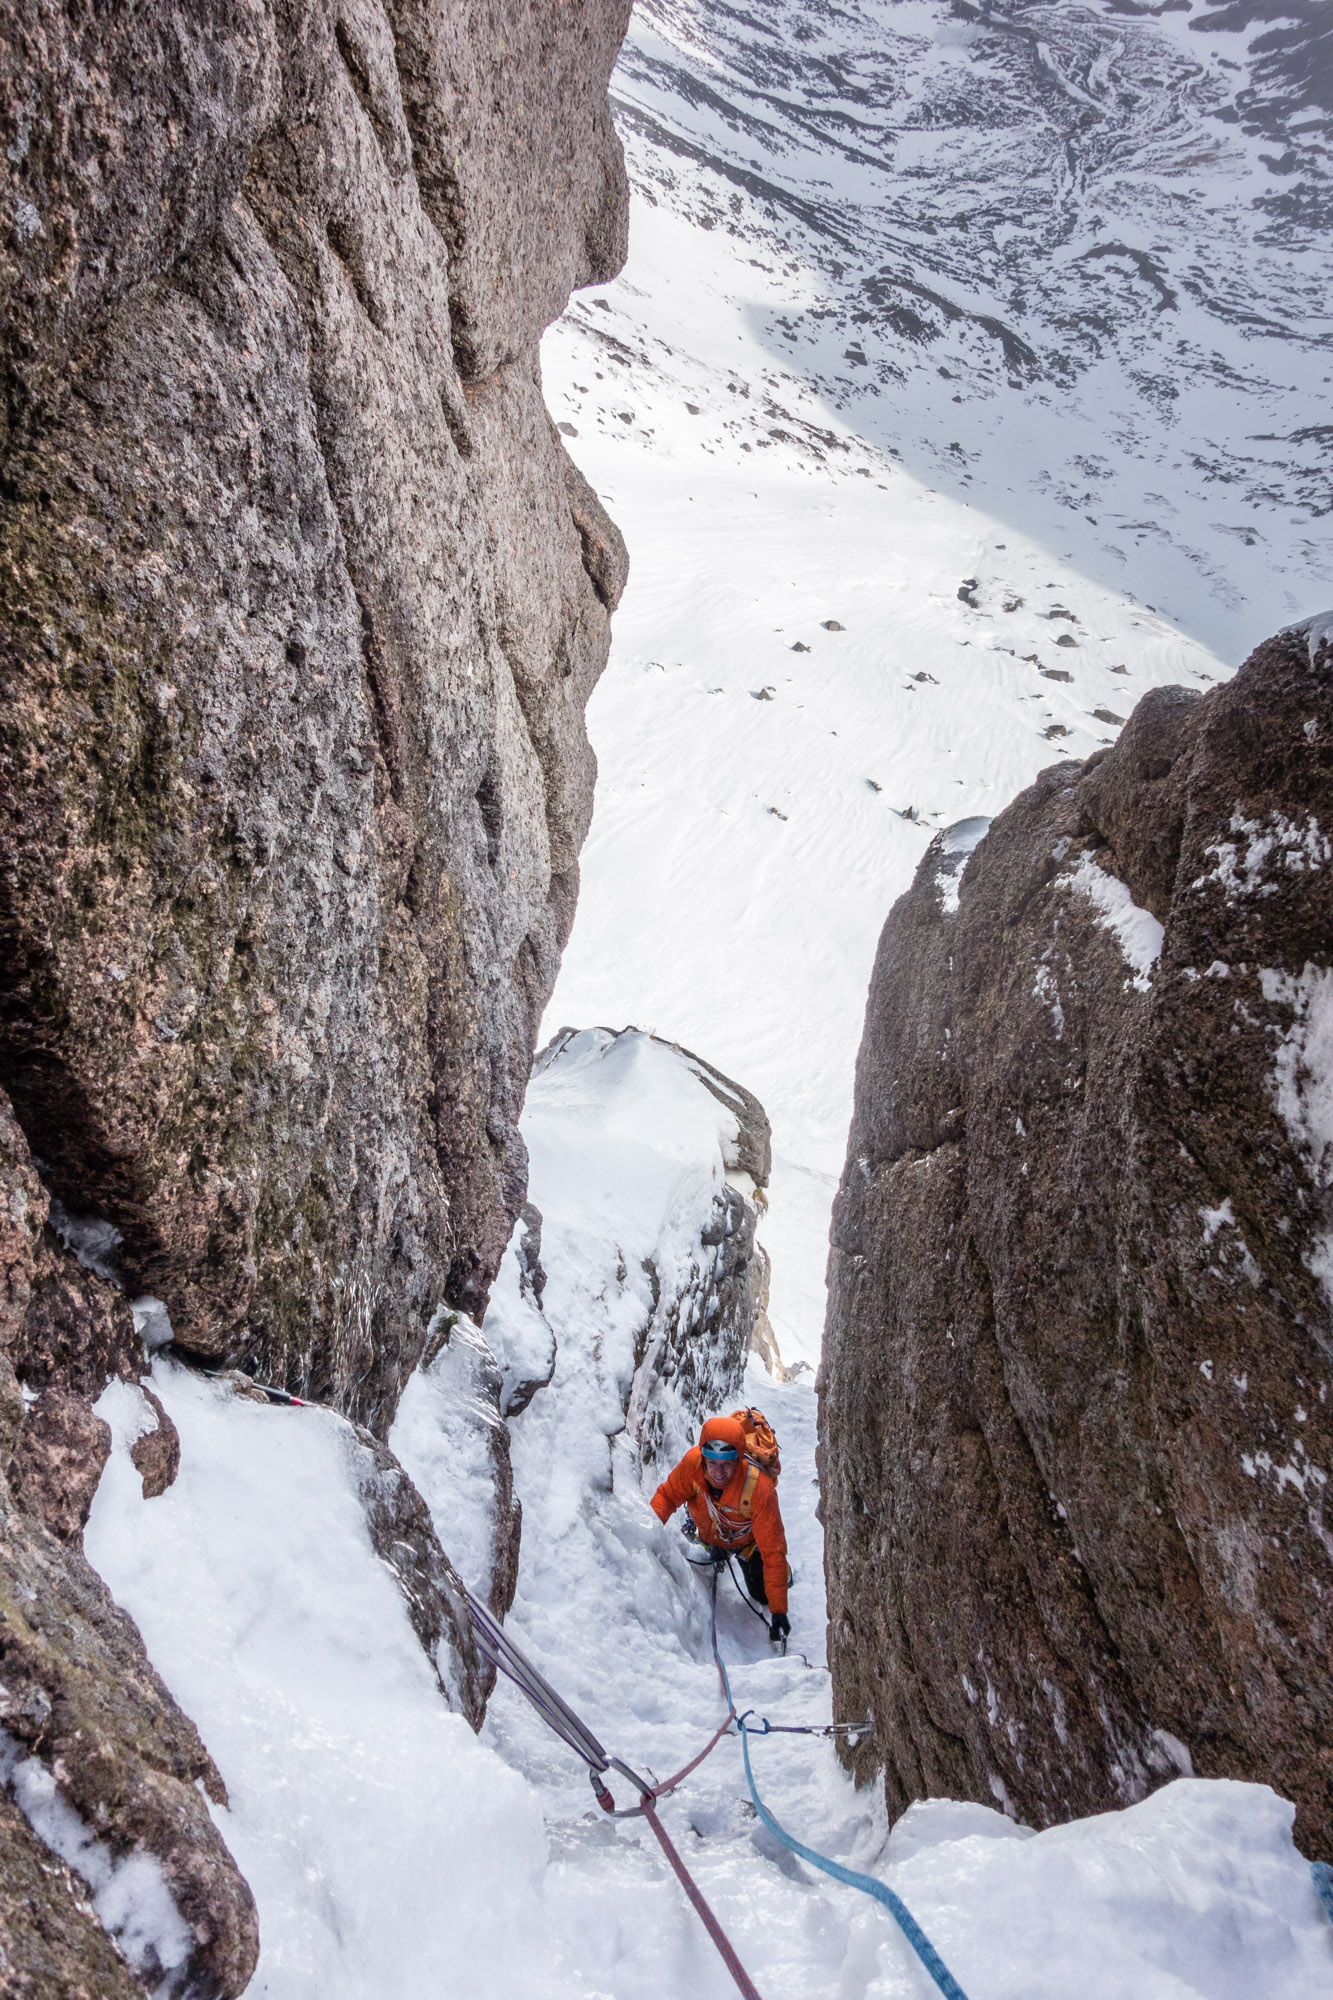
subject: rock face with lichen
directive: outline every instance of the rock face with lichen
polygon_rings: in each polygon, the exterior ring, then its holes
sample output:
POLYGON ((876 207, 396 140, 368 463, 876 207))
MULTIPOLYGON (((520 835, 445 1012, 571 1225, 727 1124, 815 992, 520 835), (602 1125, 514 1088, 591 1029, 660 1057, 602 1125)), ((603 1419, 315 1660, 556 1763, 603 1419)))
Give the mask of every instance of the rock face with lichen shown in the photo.
POLYGON ((1166 688, 1144 698, 1111 751, 1045 772, 989 829, 938 837, 884 929, 870 995, 846 1170, 835 1209, 820 1425, 831 1650, 839 1715, 874 1718, 857 1767, 882 1770, 891 1811, 929 1793, 999 1802, 1038 1826, 1125 1803, 1181 1770, 1267 1781, 1298 1803, 1297 1836, 1312 1854, 1333 1855, 1332 1524, 1326 1516, 1333 1433, 1333 654, 1318 627, 1262 645, 1232 682, 1202 697, 1166 688))
MULTIPOLYGON (((457 1579, 411 1483, 380 1441, 442 1303, 479 1315, 526 1190, 517 1122, 540 1019, 571 923, 595 769, 583 722, 627 569, 623 542, 546 417, 537 342, 574 287, 612 277, 624 257, 627 189, 605 95, 629 1, 210 0, 129 14, 18 0, 0 36, 0 1022, 0 1775, 0 1990, 28 1995, 241 1992, 256 1963, 255 1908, 199 1793, 222 1796, 213 1764, 80 1551, 107 1437, 91 1406, 108 1378, 137 1379, 144 1361, 126 1297, 163 1300, 180 1353, 224 1370, 242 1363, 355 1419, 368 1523, 450 1700, 478 1724, 488 1683, 467 1633, 457 1579), (36 1834, 51 1786, 120 1860, 133 1851, 158 1869, 183 1926, 174 1962, 118 1959, 80 1880, 36 1834), (86 1254, 94 1225, 115 1266, 86 1254)), ((150 1500, 175 1479, 180 1439, 153 1398, 133 1457, 150 1500)))
POLYGON ((0 49, 4 481, 0 515, 0 925, 0 1079, 55 1196, 116 1225, 127 1283, 164 1299, 183 1350, 224 1363, 251 1356, 265 1375, 340 1406, 382 1434, 441 1299, 478 1315, 526 1191, 517 1123, 539 1019, 569 930, 595 769, 582 721, 626 568, 619 536, 567 457, 542 403, 536 344, 575 286, 613 276, 625 252, 626 185, 605 97, 628 0, 482 0, 443 9, 405 0, 231 0, 132 19, 33 2, 15 10, 0 49))

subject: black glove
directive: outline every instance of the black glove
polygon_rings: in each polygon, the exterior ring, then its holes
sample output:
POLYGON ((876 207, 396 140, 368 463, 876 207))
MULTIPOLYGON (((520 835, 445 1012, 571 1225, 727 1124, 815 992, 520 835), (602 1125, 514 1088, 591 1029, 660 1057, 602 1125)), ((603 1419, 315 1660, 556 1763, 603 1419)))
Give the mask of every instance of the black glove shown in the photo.
POLYGON ((789 1618, 785 1612, 775 1612, 772 1618, 770 1628, 770 1638, 775 1642, 783 1640, 789 1637, 791 1628, 789 1618))

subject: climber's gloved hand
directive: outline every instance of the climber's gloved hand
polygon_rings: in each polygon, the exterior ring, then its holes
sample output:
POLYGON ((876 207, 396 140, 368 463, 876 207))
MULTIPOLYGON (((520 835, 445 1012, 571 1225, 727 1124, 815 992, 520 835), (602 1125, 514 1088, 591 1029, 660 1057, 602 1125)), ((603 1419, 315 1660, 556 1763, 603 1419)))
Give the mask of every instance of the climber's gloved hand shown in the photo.
POLYGON ((775 1642, 784 1641, 789 1637, 791 1628, 789 1618, 785 1612, 778 1612, 773 1614, 770 1627, 770 1639, 775 1642))

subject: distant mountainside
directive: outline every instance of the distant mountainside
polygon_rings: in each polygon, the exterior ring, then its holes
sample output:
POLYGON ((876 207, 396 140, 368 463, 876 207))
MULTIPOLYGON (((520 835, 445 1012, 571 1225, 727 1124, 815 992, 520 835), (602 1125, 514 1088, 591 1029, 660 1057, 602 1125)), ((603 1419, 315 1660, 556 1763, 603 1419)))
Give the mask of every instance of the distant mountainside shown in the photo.
POLYGON ((778 0, 760 11, 707 0, 642 0, 614 81, 613 101, 637 188, 709 228, 753 230, 757 257, 783 259, 794 280, 791 310, 755 308, 775 360, 811 382, 865 435, 929 478, 1048 533, 1057 552, 1176 616, 1191 614, 1201 635, 1218 644, 1251 599, 1265 603, 1254 634, 1272 625, 1275 578, 1284 579, 1278 610, 1306 612, 1329 596, 1330 425, 1322 422, 1333 358, 1327 311, 1333 190, 1333 33, 1325 7, 1265 0, 1221 6, 1100 0, 1083 5, 957 0, 778 0))

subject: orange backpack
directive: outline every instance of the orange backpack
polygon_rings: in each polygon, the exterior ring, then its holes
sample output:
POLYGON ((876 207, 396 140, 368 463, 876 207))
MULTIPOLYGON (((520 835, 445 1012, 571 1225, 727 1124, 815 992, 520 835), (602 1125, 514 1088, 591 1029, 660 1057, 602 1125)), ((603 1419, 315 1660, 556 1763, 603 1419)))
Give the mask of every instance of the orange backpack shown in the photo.
POLYGON ((733 1419, 742 1423, 745 1429, 744 1456, 750 1463, 741 1498, 741 1509, 748 1517, 756 1480, 756 1471, 761 1471, 776 1483, 781 1471, 779 1447, 775 1432, 760 1410, 745 1406, 731 1413, 733 1419))

